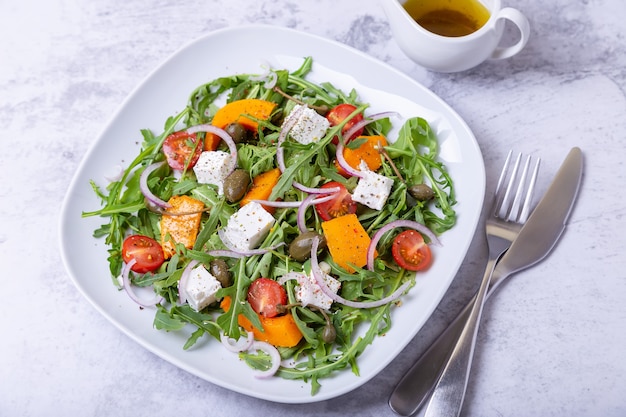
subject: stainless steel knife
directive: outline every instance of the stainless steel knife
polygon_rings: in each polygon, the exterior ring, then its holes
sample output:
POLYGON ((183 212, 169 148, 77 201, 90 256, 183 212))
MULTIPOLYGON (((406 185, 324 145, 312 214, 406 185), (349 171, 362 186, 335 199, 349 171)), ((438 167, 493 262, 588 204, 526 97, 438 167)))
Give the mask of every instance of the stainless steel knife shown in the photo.
MULTIPOLYGON (((574 205, 582 179, 583 165, 583 158, 581 150, 575 146, 569 153, 556 175, 550 186, 513 243, 507 252, 498 262, 490 283, 489 294, 509 275, 531 266, 545 258, 555 245, 565 228, 565 224, 574 205)), ((389 405, 393 411, 400 415, 407 416, 414 414, 428 398, 438 380, 442 370, 462 330, 473 305, 473 298, 469 304, 409 370, 399 382, 389 398, 389 405)))
POLYGON ((506 271, 511 274, 536 264, 547 256, 560 238, 575 202, 582 181, 583 163, 582 151, 577 147, 573 147, 570 151, 545 194, 538 204, 515 240, 504 256, 500 260, 496 266, 496 270, 506 271))

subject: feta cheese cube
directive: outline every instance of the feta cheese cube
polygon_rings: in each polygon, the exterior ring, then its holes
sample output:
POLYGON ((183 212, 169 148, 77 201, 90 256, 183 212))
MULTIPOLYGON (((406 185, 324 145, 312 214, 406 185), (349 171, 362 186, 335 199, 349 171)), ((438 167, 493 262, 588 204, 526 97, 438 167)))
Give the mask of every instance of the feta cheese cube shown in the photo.
POLYGON ((296 105, 292 111, 285 119, 283 126, 291 121, 295 117, 297 116, 297 120, 291 129, 289 133, 293 139, 302 144, 308 144, 313 142, 317 142, 325 136, 326 132, 330 125, 329 121, 324 117, 320 115, 314 110, 306 106, 296 105), (302 109, 295 115, 298 109, 302 109))
POLYGON ((363 162, 360 166, 363 177, 359 179, 358 183, 353 192, 352 197, 353 201, 363 204, 373 209, 380 210, 382 209, 391 191, 393 184, 393 180, 392 179, 376 173, 366 168, 363 162))
POLYGON ((230 154, 222 151, 204 151, 201 154, 196 164, 193 169, 199 184, 212 184, 218 186, 218 194, 223 194, 223 186, 225 178, 229 175, 232 169, 232 159, 230 154))
POLYGON ((256 248, 265 238, 269 232, 275 221, 274 217, 263 208, 262 205, 256 202, 250 202, 241 208, 229 218, 228 222, 223 235, 230 245, 239 250, 245 251, 256 248))
MULTIPOLYGON (((312 271, 310 275, 303 275, 298 281, 299 285, 295 286, 295 294, 296 298, 303 306, 312 305, 325 310, 329 310, 333 302, 331 298, 323 292, 321 288, 317 283, 312 271)), ((340 281, 327 274, 322 271, 324 281, 332 292, 337 293, 341 285, 340 281)))
POLYGON ((189 304, 194 310, 199 311, 218 300, 214 294, 222 287, 219 281, 201 265, 191 270, 185 287, 178 290, 183 292, 189 304))

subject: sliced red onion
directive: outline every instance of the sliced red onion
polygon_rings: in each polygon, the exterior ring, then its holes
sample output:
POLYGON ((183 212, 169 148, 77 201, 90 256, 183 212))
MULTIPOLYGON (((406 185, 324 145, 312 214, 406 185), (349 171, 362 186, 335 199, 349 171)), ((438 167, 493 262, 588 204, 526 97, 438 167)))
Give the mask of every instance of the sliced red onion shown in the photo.
POLYGON ((280 285, 284 285, 287 281, 293 280, 297 281, 298 285, 303 285, 308 278, 305 274, 291 271, 280 277, 277 281, 280 285))
POLYGON ((187 285, 188 279, 189 281, 189 276, 194 267, 200 263, 196 260, 191 260, 188 264, 183 271, 180 279, 178 284, 179 292, 179 301, 181 305, 187 302, 187 294, 185 289, 187 285))
POLYGON ((270 90, 275 87, 276 87, 276 83, 278 82, 278 73, 277 75, 274 71, 270 71, 269 78, 265 83, 264 86, 269 90, 270 90))
POLYGON ((336 158, 337 162, 344 171, 350 175, 360 178, 363 178, 364 174, 359 170, 354 168, 349 164, 347 162, 344 157, 343 153, 344 149, 344 143, 343 145, 344 140, 339 140, 336 149, 336 158))
POLYGON ((390 295, 379 300, 373 301, 365 301, 361 302, 348 300, 336 294, 330 289, 326 283, 318 262, 317 253, 319 242, 319 238, 313 238, 312 242, 311 257, 311 269, 316 282, 324 294, 325 294, 334 301, 347 306, 355 308, 372 308, 384 305, 396 300, 408 289, 411 284, 411 281, 407 281, 399 287, 390 295))
MULTIPOLYGON (((335 198, 335 192, 331 194, 324 197, 318 197, 314 194, 309 195, 301 204, 298 210, 297 217, 297 224, 299 229, 302 234, 307 231, 305 216, 307 208, 311 205, 314 205, 328 201, 329 201, 335 198)), ((335 189, 340 190, 336 187, 332 188, 335 189)))
POLYGON ((206 252, 210 255, 216 257, 221 257, 238 258, 242 258, 246 256, 239 253, 236 253, 230 250, 212 250, 208 252, 206 252))
POLYGON ((123 176, 124 170, 121 165, 116 165, 112 167, 111 167, 109 171, 108 171, 104 174, 104 178, 109 182, 116 182, 120 180, 123 176))
POLYGON ((432 245, 440 246, 441 244, 437 236, 429 229, 424 225, 415 221, 407 220, 397 220, 389 223, 379 229, 372 237, 367 252, 367 267, 370 271, 374 269, 374 255, 376 248, 378 242, 386 232, 395 228, 402 227, 410 228, 416 230, 429 238, 432 245))
POLYGON ((122 270, 122 274, 123 286, 126 292, 131 299, 138 304, 143 307, 151 307, 163 302, 164 298, 157 294, 154 299, 148 300, 142 300, 134 291, 131 284, 129 274, 132 266, 136 264, 136 259, 132 259, 126 264, 125 264, 122 270))
POLYGON ((250 80, 255 81, 264 81, 264 87, 268 89, 272 89, 275 87, 277 80, 277 74, 271 70, 271 66, 267 63, 261 64, 261 68, 265 69, 264 73, 257 75, 253 75, 249 77, 250 80))
POLYGON ((302 202, 303 201, 280 201, 262 200, 256 199, 254 200, 250 200, 250 202, 255 202, 260 204, 264 206, 279 208, 297 208, 301 206, 302 202))
POLYGON ((234 339, 227 336, 223 333, 221 334, 220 339, 225 348, 231 352, 238 353, 249 350, 253 344, 254 340, 254 336, 252 332, 248 332, 246 338, 241 337, 238 339, 234 339))
POLYGON ((264 84, 264 87, 268 89, 273 89, 276 85, 277 81, 277 77, 278 78, 276 73, 272 71, 270 71, 267 76, 267 78, 264 84))
POLYGON ((383 112, 372 115, 365 118, 358 122, 347 131, 343 136, 346 143, 349 142, 353 135, 362 128, 369 124, 373 122, 384 118, 395 117, 400 117, 399 113, 391 111, 383 112))
POLYGON ((286 244, 282 242, 275 245, 269 247, 257 249, 243 250, 237 248, 233 246, 229 239, 225 235, 224 229, 219 229, 218 234, 222 242, 229 250, 235 254, 242 256, 240 257, 246 256, 263 255, 286 244))
POLYGON ((276 347, 266 342, 258 341, 254 341, 251 346, 249 350, 250 351, 260 350, 269 355, 271 359, 271 367, 264 371, 258 371, 255 373, 255 377, 260 378, 267 378, 273 376, 277 372, 280 367, 281 363, 281 359, 280 354, 276 347))
POLYGON ((316 188, 308 187, 298 183, 294 183, 294 188, 296 188, 300 190, 309 194, 323 194, 334 193, 339 191, 341 190, 337 187, 320 188, 316 188))
MULTIPOLYGON (((276 201, 255 199, 254 200, 250 200, 250 202, 255 202, 260 204, 264 206, 279 208, 298 208, 302 207, 306 200, 300 201, 276 201)), ((320 197, 317 195, 312 195, 307 197, 307 198, 311 197, 313 200, 308 204, 318 204, 329 200, 333 198, 333 196, 320 197)), ((333 186, 332 190, 337 190, 330 193, 324 193, 327 194, 333 194, 340 190, 338 188, 333 186)))
POLYGON ((172 206, 170 204, 162 200, 152 193, 149 188, 147 182, 149 175, 155 170, 161 167, 165 162, 158 162, 150 165, 146 167, 140 176, 139 183, 140 189, 145 198, 151 203, 159 207, 165 208, 169 208, 172 206))
POLYGON ((236 144, 230 135, 224 130, 210 124, 202 124, 187 128, 187 133, 192 134, 200 132, 206 132, 214 134, 218 136, 225 142, 229 149, 231 156, 231 165, 230 172, 234 171, 237 165, 238 152, 237 149, 236 144))
POLYGON ((399 113, 395 112, 381 112, 368 117, 368 118, 360 121, 347 131, 343 137, 339 142, 336 149, 336 158, 337 162, 345 172, 352 176, 360 178, 364 177, 361 171, 352 167, 345 159, 343 154, 345 147, 344 143, 348 143, 356 132, 368 124, 381 119, 394 116, 399 117, 399 113))

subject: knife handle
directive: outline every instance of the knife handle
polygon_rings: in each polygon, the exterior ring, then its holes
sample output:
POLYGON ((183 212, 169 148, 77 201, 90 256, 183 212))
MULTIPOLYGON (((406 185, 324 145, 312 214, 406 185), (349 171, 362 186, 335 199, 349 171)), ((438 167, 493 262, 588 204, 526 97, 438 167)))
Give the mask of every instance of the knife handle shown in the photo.
POLYGON ((389 399, 389 407, 397 414, 403 416, 413 415, 417 410, 421 408, 432 392, 451 353, 464 328, 476 298, 476 294, 466 306, 403 376, 396 386, 389 399))

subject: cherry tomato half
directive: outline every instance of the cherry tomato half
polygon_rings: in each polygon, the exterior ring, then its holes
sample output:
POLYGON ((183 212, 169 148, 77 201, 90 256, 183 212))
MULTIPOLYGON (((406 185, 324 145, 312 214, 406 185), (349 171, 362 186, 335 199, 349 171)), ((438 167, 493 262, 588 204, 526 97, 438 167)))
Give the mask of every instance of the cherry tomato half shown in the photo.
POLYGON ((319 188, 333 188, 337 187, 341 190, 333 195, 336 197, 326 202, 320 203, 315 205, 316 210, 324 222, 346 214, 354 214, 357 210, 357 204, 352 199, 351 195, 343 184, 333 181, 327 183, 319 188))
POLYGON ((271 318, 278 315, 277 306, 278 304, 285 305, 287 304, 287 294, 285 289, 277 282, 268 278, 259 278, 253 281, 248 290, 247 301, 255 312, 267 318, 271 318))
POLYGON ((133 258, 137 262, 132 266, 131 270, 138 273, 144 273, 154 271, 160 267, 164 261, 164 254, 161 245, 156 241, 149 237, 141 235, 131 235, 124 240, 122 247, 122 255, 124 262, 129 263, 133 258))
MULTIPOLYGON (((339 124, 347 118, 352 113, 358 108, 351 104, 343 103, 345 104, 340 104, 331 109, 326 116, 327 120, 329 121, 331 126, 335 126, 339 124)), ((345 124, 341 131, 343 135, 357 123, 363 120, 363 114, 357 114, 345 124)), ((359 136, 363 133, 363 128, 361 128, 350 138, 353 139, 359 136)), ((338 138, 336 135, 332 141, 335 145, 338 144, 338 138)))
POLYGON ((432 258, 430 247, 425 242, 421 234, 415 230, 406 230, 399 234, 394 240, 392 244, 392 254, 394 259, 399 266, 410 271, 418 271, 426 269, 430 265, 432 258))
POLYGON ((198 142, 197 134, 190 134, 184 131, 179 131, 168 136, 163 143, 163 151, 166 157, 168 163, 171 168, 177 170, 181 170, 185 169, 185 165, 189 170, 195 165, 203 150, 203 144, 198 142))

